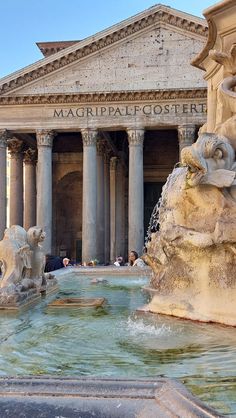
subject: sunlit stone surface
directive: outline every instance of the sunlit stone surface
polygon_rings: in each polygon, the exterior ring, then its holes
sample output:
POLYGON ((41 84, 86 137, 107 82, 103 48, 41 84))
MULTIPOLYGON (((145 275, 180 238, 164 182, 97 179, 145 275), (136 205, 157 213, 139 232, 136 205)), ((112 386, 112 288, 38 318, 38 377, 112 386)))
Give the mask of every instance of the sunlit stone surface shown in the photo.
POLYGON ((196 143, 181 150, 181 165, 173 171, 164 187, 161 201, 155 209, 150 226, 145 259, 153 269, 153 274, 148 291, 153 297, 148 306, 149 311, 203 321, 212 321, 236 326, 236 256, 236 164, 235 160, 236 140, 235 118, 236 104, 236 94, 234 90, 236 83, 236 65, 235 60, 236 50, 232 35, 236 30, 235 20, 236 4, 230 1, 225 1, 205 11, 205 16, 212 22, 209 31, 209 42, 201 54, 195 59, 194 64, 206 70, 206 78, 209 84, 208 107, 208 121, 202 128, 196 143), (209 45, 213 48, 218 48, 219 43, 224 46, 222 51, 214 50, 209 51, 209 45))

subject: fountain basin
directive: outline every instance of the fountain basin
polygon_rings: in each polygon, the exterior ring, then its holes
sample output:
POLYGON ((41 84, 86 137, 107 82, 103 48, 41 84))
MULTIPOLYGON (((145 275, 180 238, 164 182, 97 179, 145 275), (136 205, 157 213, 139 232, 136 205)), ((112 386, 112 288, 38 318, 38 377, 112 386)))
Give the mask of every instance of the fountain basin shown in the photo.
MULTIPOLYGON (((159 381, 159 375, 181 382, 203 402, 222 413, 236 413, 235 402, 236 387, 234 373, 236 366, 236 338, 234 328, 213 324, 205 324, 147 313, 136 313, 137 308, 148 302, 141 288, 148 285, 149 273, 140 269, 132 269, 132 276, 127 274, 126 268, 109 269, 95 268, 66 268, 55 272, 60 289, 57 297, 64 298, 80 297, 85 298, 96 298, 105 297, 107 301, 105 305, 95 309, 88 307, 69 307, 61 309, 46 306, 56 297, 54 295, 44 298, 30 310, 18 312, 2 311, 0 317, 0 377, 7 380, 9 376, 16 376, 21 387, 23 376, 31 376, 32 382, 46 375, 64 382, 69 379, 73 381, 79 378, 96 379, 124 380, 132 378, 133 383, 140 379, 159 381), (95 276, 106 277, 107 283, 91 284, 91 278, 95 276), (113 272, 108 276, 108 270, 113 272)), ((40 398, 34 398, 35 402, 40 398)))
POLYGON ((57 416, 74 418, 79 417, 83 418, 94 417, 108 418, 112 417, 117 418, 143 418, 154 418, 158 417, 167 418, 175 415, 178 410, 178 416, 185 417, 221 417, 212 409, 207 407, 195 397, 190 394, 182 384, 165 378, 151 379, 140 379, 82 378, 68 378, 64 379, 46 376, 38 378, 0 378, 0 411, 2 417, 17 416, 20 410, 22 415, 26 418, 40 415, 46 418, 57 416))

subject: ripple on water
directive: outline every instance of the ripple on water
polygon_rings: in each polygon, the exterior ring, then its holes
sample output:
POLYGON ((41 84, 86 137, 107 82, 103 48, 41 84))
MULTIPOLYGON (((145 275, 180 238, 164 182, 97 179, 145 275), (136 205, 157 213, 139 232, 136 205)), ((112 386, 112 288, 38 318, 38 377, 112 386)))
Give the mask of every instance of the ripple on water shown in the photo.
POLYGON ((229 413, 236 412, 236 371, 236 329, 212 324, 204 324, 158 315, 143 313, 131 313, 145 303, 145 295, 140 291, 145 279, 135 280, 128 278, 108 278, 108 284, 91 285, 89 278, 72 277, 60 282, 60 296, 106 297, 107 302, 102 309, 71 309, 55 310, 47 308, 48 298, 33 309, 17 316, 11 315, 0 315, 0 375, 44 374, 113 376, 154 377, 162 374, 182 381, 203 400, 223 412, 229 413))

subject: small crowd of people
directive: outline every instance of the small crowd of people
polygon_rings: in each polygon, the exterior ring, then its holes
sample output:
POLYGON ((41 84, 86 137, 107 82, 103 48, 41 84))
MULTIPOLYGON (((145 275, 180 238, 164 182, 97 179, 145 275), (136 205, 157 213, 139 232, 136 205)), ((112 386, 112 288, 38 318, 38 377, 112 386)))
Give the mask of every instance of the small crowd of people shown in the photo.
MULTIPOLYGON (((47 254, 46 257, 45 268, 45 272, 49 272, 63 268, 67 267, 72 265, 69 258, 66 257, 62 258, 58 256, 47 254)), ((139 257, 137 252, 133 250, 129 252, 129 258, 128 263, 125 263, 125 262, 122 256, 117 256, 115 261, 114 264, 116 267, 124 266, 141 267, 145 267, 146 265, 144 261, 139 257)), ((91 265, 89 262, 87 266, 93 266, 94 265, 91 261, 91 265)))
POLYGON ((114 265, 118 267, 121 266, 125 266, 123 265, 129 266, 136 267, 134 266, 141 267, 145 267, 146 265, 144 261, 139 257, 137 252, 133 250, 129 252, 129 259, 128 263, 125 264, 122 256, 119 256, 117 257, 115 263, 114 261, 114 265))

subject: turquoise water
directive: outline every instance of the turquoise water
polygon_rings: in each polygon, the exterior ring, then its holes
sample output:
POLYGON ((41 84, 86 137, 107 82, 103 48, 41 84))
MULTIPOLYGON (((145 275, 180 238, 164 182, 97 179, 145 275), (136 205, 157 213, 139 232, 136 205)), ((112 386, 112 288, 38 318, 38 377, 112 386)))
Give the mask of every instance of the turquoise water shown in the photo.
POLYGON ((160 375, 178 379, 205 402, 224 414, 236 417, 236 329, 218 325, 197 323, 158 315, 135 313, 136 308, 145 304, 145 296, 139 289, 148 282, 145 277, 137 278, 108 277, 108 283, 90 284, 91 278, 73 275, 60 280, 60 293, 51 297, 105 297, 107 301, 103 308, 54 308, 46 307, 51 298, 43 300, 41 304, 28 311, 17 314, 0 313, 0 375, 26 375, 35 374, 112 376, 129 377, 154 377, 160 375))

